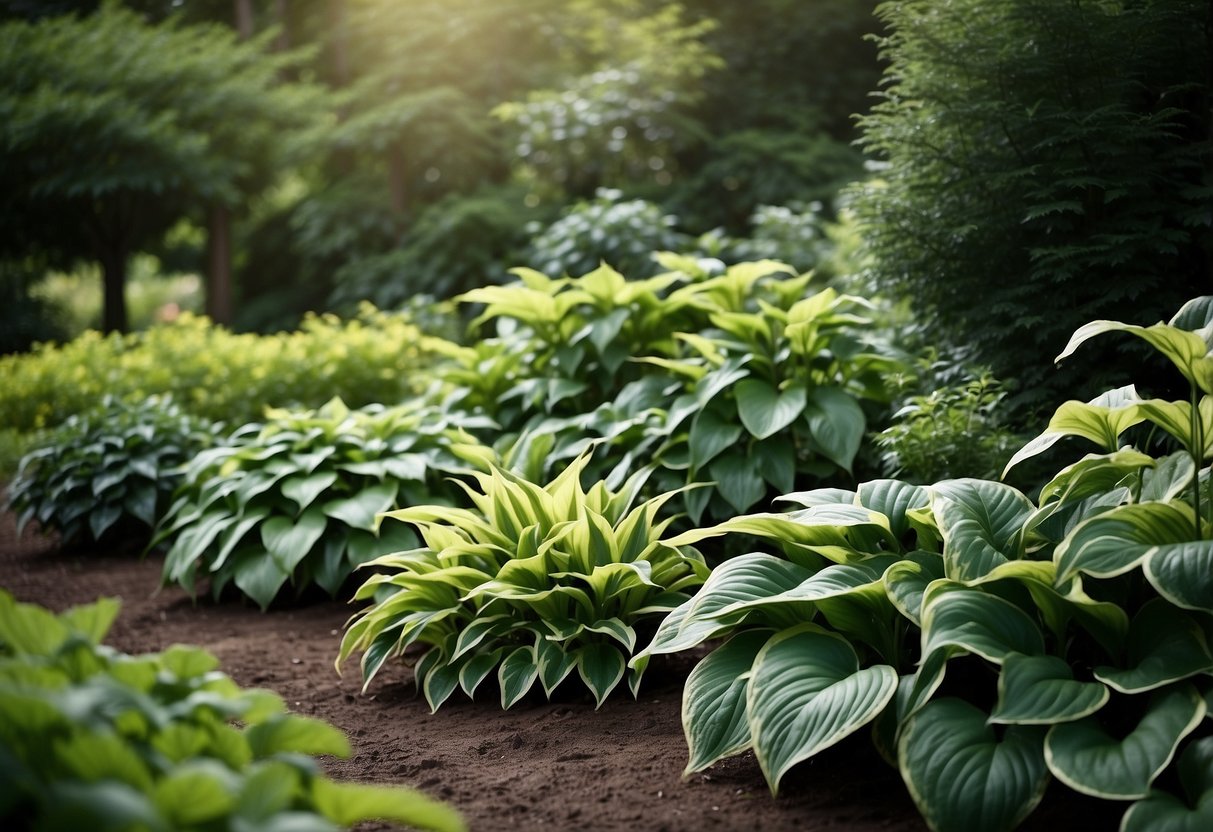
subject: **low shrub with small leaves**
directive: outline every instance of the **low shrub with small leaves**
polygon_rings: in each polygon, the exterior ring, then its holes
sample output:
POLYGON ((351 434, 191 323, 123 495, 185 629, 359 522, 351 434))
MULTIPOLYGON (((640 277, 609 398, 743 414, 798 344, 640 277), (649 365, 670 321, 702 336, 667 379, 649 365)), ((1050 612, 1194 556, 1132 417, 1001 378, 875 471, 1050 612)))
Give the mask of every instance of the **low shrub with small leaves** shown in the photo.
POLYGON ((173 493, 182 481, 181 466, 216 441, 220 426, 183 413, 171 400, 151 397, 135 405, 110 399, 86 413, 74 416, 42 438, 37 447, 24 456, 9 490, 9 507, 17 513, 18 533, 33 519, 46 531, 58 531, 64 544, 117 541, 124 535, 145 541, 171 501, 173 493))
MULTIPOLYGON (((414 667, 416 682, 434 711, 460 686, 469 697, 495 669, 503 708, 516 704, 538 681, 548 697, 575 669, 599 705, 624 677, 626 664, 638 641, 638 630, 689 598, 688 591, 702 583, 708 571, 695 549, 670 547, 657 541, 670 521, 656 518, 669 493, 633 506, 644 473, 633 477, 616 493, 600 482, 586 492, 579 481, 586 459, 583 455, 546 486, 538 486, 498 468, 476 476, 478 488, 466 488, 474 509, 416 505, 388 515, 417 525, 425 546, 371 562, 385 572, 369 578, 355 597, 375 599, 375 603, 358 614, 343 638, 338 664, 357 651, 362 651, 362 675, 368 684, 385 663, 415 644, 428 648, 414 667)), ((628 682, 634 694, 642 677, 640 669, 631 673, 628 682)))
POLYGON ((418 404, 386 408, 374 405, 352 412, 337 398, 315 411, 270 411, 266 422, 246 425, 232 434, 225 443, 197 455, 185 468, 185 484, 161 526, 157 541, 172 540, 164 565, 163 579, 194 592, 197 578, 206 574, 216 597, 230 583, 265 609, 289 581, 298 593, 313 584, 334 595, 355 567, 382 554, 417 544, 408 526, 394 521, 379 527, 375 516, 399 504, 448 502, 457 495, 443 477, 462 471, 470 461, 483 466, 492 456, 465 430, 485 423, 418 404))
POLYGON ((56 615, 37 606, 19 603, 0 589, 0 770, 0 821, 6 829, 89 830, 302 830, 330 832, 370 819, 394 821, 421 829, 457 832, 466 828, 458 814, 447 806, 408 788, 333 782, 322 773, 313 755, 350 756, 350 744, 341 732, 322 721, 287 713, 281 699, 270 691, 242 688, 217 669, 217 659, 200 649, 177 645, 157 654, 129 656, 100 644, 118 612, 118 601, 106 599, 56 615))

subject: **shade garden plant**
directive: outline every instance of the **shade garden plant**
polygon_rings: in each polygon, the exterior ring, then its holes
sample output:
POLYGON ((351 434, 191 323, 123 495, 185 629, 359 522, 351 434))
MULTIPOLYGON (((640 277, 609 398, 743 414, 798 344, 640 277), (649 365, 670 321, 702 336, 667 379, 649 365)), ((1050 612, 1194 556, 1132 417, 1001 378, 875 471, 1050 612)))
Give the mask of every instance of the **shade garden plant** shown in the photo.
POLYGON ((725 534, 744 534, 777 543, 783 556, 754 551, 719 566, 695 597, 671 613, 631 665, 641 669, 651 656, 723 640, 689 675, 683 698, 683 721, 690 752, 687 773, 752 748, 774 793, 789 768, 866 727, 880 752, 897 768, 928 825, 939 830, 1012 828, 1032 812, 1052 778, 1082 794, 1126 803, 1122 830, 1204 828, 1213 818, 1213 732, 1208 711, 1213 692, 1213 558, 1208 431, 1213 427, 1213 298, 1188 303, 1169 323, 1143 327, 1100 320, 1077 331, 1062 359, 1100 332, 1135 333, 1172 361, 1191 385, 1190 402, 1143 398, 1131 387, 1060 407, 1045 432, 1012 459, 1012 466, 1072 435, 1099 447, 1055 474, 1035 500, 1000 482, 960 478, 922 487, 894 480, 875 480, 852 490, 829 488, 787 494, 794 511, 744 516, 667 539, 674 547, 725 534), (1172 440, 1172 448, 1129 444, 1145 427, 1172 440))
POLYGON ((334 782, 319 770, 316 755, 351 756, 346 736, 326 722, 288 713, 280 697, 268 690, 244 689, 217 669, 218 661, 203 650, 176 644, 159 653, 128 656, 101 643, 119 611, 118 601, 106 598, 56 614, 33 604, 18 603, 6 592, 0 591, 0 806, 0 815, 10 828, 128 830, 228 829, 289 829, 325 832, 372 819, 397 821, 413 828, 456 831, 466 828, 456 811, 409 788, 334 782))
POLYGON ((352 411, 338 398, 314 411, 270 410, 264 422, 246 424, 217 446, 199 453, 185 467, 183 485, 161 523, 154 543, 169 546, 163 569, 163 580, 195 592, 198 578, 207 577, 214 597, 231 584, 265 609, 288 583, 298 595, 313 585, 334 596, 355 567, 383 554, 416 545, 412 530, 400 522, 376 523, 376 515, 401 504, 452 502, 455 488, 446 478, 487 463, 492 455, 467 430, 483 425, 483 420, 429 406, 422 402, 388 408, 374 405, 352 411))

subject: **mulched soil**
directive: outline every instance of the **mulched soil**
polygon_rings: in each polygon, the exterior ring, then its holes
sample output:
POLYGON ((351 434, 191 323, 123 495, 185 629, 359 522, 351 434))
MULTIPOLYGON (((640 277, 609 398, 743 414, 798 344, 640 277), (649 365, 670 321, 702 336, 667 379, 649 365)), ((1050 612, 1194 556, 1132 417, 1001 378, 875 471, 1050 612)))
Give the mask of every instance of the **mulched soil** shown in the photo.
MULTIPOLYGON (((687 756, 680 721, 681 686, 694 660, 682 657, 651 665, 637 701, 617 691, 599 710, 571 685, 563 686, 552 703, 533 696, 503 712, 488 682, 474 703, 457 692, 435 715, 415 692, 411 672, 403 666, 385 669, 363 694, 355 660, 348 663, 343 678, 333 668, 343 626, 352 608, 334 601, 262 612, 242 601, 194 601, 176 588, 157 591, 161 560, 128 554, 59 551, 53 538, 29 530, 18 539, 11 515, 0 515, 0 584, 20 600, 59 610, 104 596, 121 597, 124 608, 106 642, 129 653, 160 651, 175 642, 199 645, 214 653, 237 683, 278 691, 295 712, 323 718, 347 732, 355 749, 352 759, 324 761, 337 778, 412 785, 459 808, 473 830, 886 830, 925 830, 897 772, 880 760, 865 736, 857 736, 797 767, 784 778, 778 799, 771 798, 752 753, 733 758, 685 780, 680 776, 687 756)), ((1119 815, 1107 805, 1080 798, 1055 785, 1023 829, 1115 829, 1119 815)))

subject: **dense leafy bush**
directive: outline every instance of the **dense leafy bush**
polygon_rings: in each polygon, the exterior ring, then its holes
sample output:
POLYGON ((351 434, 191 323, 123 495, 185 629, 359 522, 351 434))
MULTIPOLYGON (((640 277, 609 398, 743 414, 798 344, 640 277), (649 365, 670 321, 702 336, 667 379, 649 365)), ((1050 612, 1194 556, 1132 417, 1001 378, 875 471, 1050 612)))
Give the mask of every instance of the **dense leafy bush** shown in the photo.
POLYGON ((170 393, 186 412, 235 424, 260 418, 266 406, 319 406, 336 394, 355 406, 376 402, 397 403, 420 389, 425 383, 418 378, 427 361, 419 331, 404 318, 365 308, 358 318, 344 321, 329 315, 308 317, 298 331, 267 336, 235 334, 200 317, 183 315, 176 322, 125 336, 89 332, 64 345, 44 345, 31 354, 0 357, 0 423, 25 431, 53 426, 99 402, 105 394, 137 400, 156 393, 170 393))
POLYGON ((34 605, 16 603, 8 593, 0 590, 0 759, 5 775, 0 781, 0 815, 9 829, 173 830, 178 829, 283 829, 334 830, 368 819, 394 820, 421 829, 462 830, 465 825, 453 810, 410 789, 334 782, 323 775, 312 755, 350 756, 350 744, 338 730, 320 720, 288 714, 280 697, 266 690, 244 690, 217 669, 217 659, 200 649, 176 645, 159 654, 125 655, 100 644, 118 612, 118 602, 109 598, 56 615, 34 605))
MULTIPOLYGON (((385 663, 416 643, 428 648, 414 667, 416 683, 435 711, 459 686, 470 696, 496 668, 503 708, 516 704, 538 680, 548 696, 575 669, 600 705, 621 680, 638 638, 638 628, 681 603, 708 572, 694 549, 669 547, 657 541, 669 522, 655 517, 670 493, 633 506, 645 473, 636 474, 616 493, 601 483, 584 492, 580 480, 586 457, 581 457, 548 485, 540 487, 498 468, 476 476, 478 489, 467 488, 474 509, 456 509, 440 506, 414 506, 387 515, 417 525, 425 544, 422 548, 383 557, 372 563, 388 572, 369 578, 357 595, 376 602, 359 613, 344 636, 338 662, 362 650, 362 673, 368 683, 385 663)), ((634 694, 642 676, 639 669, 630 675, 629 684, 634 694)))
POLYGON ((1213 673, 1213 549, 1208 460, 1213 456, 1213 355, 1206 341, 1213 329, 1213 298, 1188 304, 1170 323, 1145 328, 1098 320, 1077 332, 1062 357, 1096 334, 1119 329, 1137 334, 1169 358, 1192 385, 1192 402, 1138 398, 1131 387, 1060 407, 1046 432, 1016 455, 1016 463, 1074 435, 1100 446, 1044 485, 1037 504, 1006 484, 976 479, 946 480, 925 488, 889 479, 866 483, 854 491, 823 489, 786 495, 796 512, 746 516, 667 539, 672 547, 735 531, 779 542, 786 558, 752 552, 719 567, 696 596, 673 612, 633 665, 642 669, 649 655, 685 649, 711 638, 729 639, 694 669, 684 691, 684 724, 691 753, 689 772, 752 747, 773 790, 791 767, 869 724, 879 750, 900 769, 911 795, 932 828, 940 830, 1011 828, 1033 811, 1051 777, 1084 794, 1131 803, 1122 829, 1199 828, 1206 822, 1213 788, 1208 775, 1213 739, 1208 715, 1213 673), (1139 423, 1173 438, 1180 450, 1154 455, 1124 443, 1139 423))
POLYGON ((811 270, 831 256, 832 242, 825 232, 825 221, 822 202, 805 203, 794 202, 786 205, 759 205, 750 217, 746 237, 730 237, 721 227, 700 236, 696 242, 696 249, 725 263, 767 260, 775 260, 786 263, 801 273, 811 270))
POLYGON ((18 513, 18 533, 30 520, 37 520, 43 531, 58 531, 64 544, 118 540, 124 535, 146 540, 171 501, 174 490, 182 481, 180 467, 216 440, 220 426, 184 413, 172 401, 153 396, 134 405, 110 399, 84 413, 70 417, 60 426, 39 439, 37 446, 22 459, 9 490, 9 507, 18 513))
POLYGON ((225 443, 197 455, 185 468, 185 485, 164 520, 157 540, 173 539, 162 571, 165 582, 179 583, 192 593, 199 575, 207 575, 215 597, 231 582, 264 609, 289 580, 298 594, 314 583, 333 596, 355 567, 382 554, 416 545, 411 529, 398 522, 379 527, 375 516, 399 504, 431 503, 456 496, 442 477, 464 469, 468 457, 484 465, 490 452, 463 430, 478 423, 420 405, 372 406, 353 412, 336 398, 317 411, 269 411, 265 423, 250 423, 237 430, 225 443))

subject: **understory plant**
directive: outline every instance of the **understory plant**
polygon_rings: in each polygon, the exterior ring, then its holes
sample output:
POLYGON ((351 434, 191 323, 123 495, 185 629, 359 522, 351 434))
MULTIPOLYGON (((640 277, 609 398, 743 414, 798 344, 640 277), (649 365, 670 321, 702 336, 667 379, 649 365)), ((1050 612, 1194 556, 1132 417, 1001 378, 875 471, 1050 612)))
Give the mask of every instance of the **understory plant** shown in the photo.
POLYGON ((17 513, 18 534, 30 520, 36 520, 44 531, 58 531, 62 544, 121 541, 124 537, 145 543, 172 499, 173 492, 182 482, 181 466, 216 441, 221 426, 184 413, 171 399, 154 396, 133 404, 108 397, 93 409, 74 416, 39 439, 36 446, 23 457, 9 489, 9 507, 17 513))
MULTIPOLYGON (((499 467, 474 475, 476 484, 465 489, 473 507, 412 506, 385 516, 415 524, 425 544, 417 549, 384 556, 370 563, 379 570, 359 590, 355 598, 375 601, 350 620, 336 664, 361 650, 361 670, 367 685, 386 663, 415 645, 423 649, 413 668, 416 683, 434 711, 459 687, 470 697, 495 670, 503 709, 514 705, 538 682, 548 697, 575 669, 599 706, 619 683, 644 627, 681 604, 708 573, 697 551, 658 542, 670 521, 656 519, 670 493, 633 505, 646 472, 638 472, 614 492, 600 482, 585 491, 580 480, 587 458, 582 455, 546 486, 535 485, 499 467)), ((634 694, 641 680, 642 668, 632 671, 627 682, 634 694)))
POLYGON ((409 788, 334 782, 324 775, 314 755, 350 756, 350 745, 342 732, 322 721, 287 713, 281 698, 267 690, 243 689, 217 669, 217 659, 200 649, 175 644, 160 654, 127 655, 100 644, 120 609, 117 600, 105 599, 56 615, 38 606, 19 603, 0 589, 0 787, 0 816, 11 829, 178 830, 334 830, 370 819, 398 821, 416 828, 457 832, 466 828, 457 812, 409 788))
POLYGON ((1131 386, 1059 408, 1046 431, 1011 460, 1017 463, 1072 435, 1099 446, 1045 483, 1036 502, 1004 483, 974 479, 945 480, 926 487, 885 479, 850 490, 820 489, 785 495, 795 511, 744 516, 664 541, 678 547, 721 534, 742 533, 776 542, 784 556, 754 552, 723 563, 694 597, 665 618, 653 641, 632 662, 641 669, 650 656, 724 639, 691 673, 684 692, 683 721, 690 751, 688 773, 752 748, 774 793, 789 768, 865 727, 901 776, 927 823, 938 831, 1013 828, 1034 809, 1052 778, 1083 794, 1126 803, 1123 830, 1198 829, 1213 823, 1213 652, 1213 529, 1209 488, 1213 422, 1213 297, 1187 304, 1170 323, 1142 327, 1101 320, 1078 330, 1061 358, 1098 333, 1121 330, 1138 335, 1170 359, 1191 384, 1191 402, 1141 398, 1131 386), (1168 435, 1175 450, 1135 447, 1130 438, 1168 435))
POLYGON ((489 453, 466 430, 484 422, 417 403, 389 408, 374 405, 352 411, 338 398, 315 411, 269 410, 265 423, 252 423, 235 431, 225 442, 196 456, 185 468, 185 483, 160 527, 156 543, 172 540, 163 568, 163 582, 180 584, 193 594, 198 576, 207 575, 215 597, 230 583, 265 609, 289 581, 297 593, 314 584, 334 596, 355 567, 382 554, 417 544, 410 527, 394 521, 378 526, 375 516, 397 505, 448 501, 457 495, 444 477, 461 472, 469 464, 485 464, 489 453))

